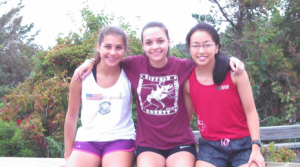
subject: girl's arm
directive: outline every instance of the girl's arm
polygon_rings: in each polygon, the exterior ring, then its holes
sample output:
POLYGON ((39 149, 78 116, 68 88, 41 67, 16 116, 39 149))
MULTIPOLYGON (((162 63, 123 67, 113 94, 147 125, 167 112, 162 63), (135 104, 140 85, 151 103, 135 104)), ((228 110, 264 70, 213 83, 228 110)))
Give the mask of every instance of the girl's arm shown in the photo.
POLYGON ((72 152, 73 147, 75 138, 76 130, 78 115, 79 110, 81 102, 81 94, 82 82, 78 82, 73 78, 71 81, 70 85, 69 98, 68 109, 65 120, 64 133, 65 147, 65 151, 64 156, 66 160, 68 159, 72 152))
POLYGON ((244 69, 244 63, 242 62, 238 59, 234 57, 230 57, 229 60, 230 60, 229 64, 232 70, 233 70, 233 74, 235 75, 239 75, 243 73, 244 69))
POLYGON ((192 101, 190 95, 189 83, 189 79, 187 79, 184 84, 183 87, 183 92, 185 103, 186 108, 188 116, 189 122, 191 121, 194 109, 193 106, 192 101))
POLYGON ((76 69, 74 72, 73 77, 75 80, 76 81, 81 81, 92 71, 94 64, 94 58, 90 58, 92 59, 88 59, 82 64, 77 68, 76 69))
MULTIPOLYGON (((256 109, 252 91, 248 76, 246 72, 244 72, 238 76, 232 76, 232 79, 236 86, 245 112, 249 129, 252 142, 254 140, 260 140, 260 136, 259 121, 258 114, 256 109)), ((254 162, 260 167, 262 166, 264 167, 265 166, 265 162, 263 157, 260 151, 260 147, 256 144, 252 144, 252 150, 248 164, 250 166, 251 163, 254 162)))

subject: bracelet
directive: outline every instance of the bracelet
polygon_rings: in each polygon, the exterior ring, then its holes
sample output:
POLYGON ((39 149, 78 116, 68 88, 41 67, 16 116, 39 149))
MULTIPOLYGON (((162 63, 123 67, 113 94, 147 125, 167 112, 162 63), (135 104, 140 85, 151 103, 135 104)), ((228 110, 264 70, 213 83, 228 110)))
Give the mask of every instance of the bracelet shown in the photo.
POLYGON ((87 59, 84 61, 92 62, 90 63, 95 64, 93 58, 89 58, 91 59, 87 59))

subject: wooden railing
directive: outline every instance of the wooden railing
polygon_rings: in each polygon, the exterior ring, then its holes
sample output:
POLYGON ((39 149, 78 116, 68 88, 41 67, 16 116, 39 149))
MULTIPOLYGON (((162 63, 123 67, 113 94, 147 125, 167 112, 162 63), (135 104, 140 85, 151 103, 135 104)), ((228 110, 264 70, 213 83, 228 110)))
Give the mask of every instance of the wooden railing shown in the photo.
MULTIPOLYGON (((20 158, 14 157, 16 158, 10 157, 0 157, 0 166, 3 167, 59 167, 63 164, 64 160, 63 158, 20 158)), ((267 162, 267 167, 299 167, 300 165, 300 163, 291 163, 273 162, 267 162)))
MULTIPOLYGON (((32 158, 4 157, 0 157, 0 166, 3 167, 28 167, 26 166, 35 167, 59 167, 63 164, 64 160, 63 158, 32 158)), ((279 126, 261 127, 260 130, 261 141, 272 140, 276 140, 289 139, 300 138, 300 125, 292 125, 288 126, 279 126)), ((300 167, 300 163, 283 163, 271 162, 267 162, 267 167, 277 167, 281 166, 288 167, 300 167)), ((291 142, 289 143, 277 143, 276 142, 275 147, 280 147, 284 146, 290 148, 300 148, 300 142, 291 142)), ((197 140, 201 137, 199 131, 194 131, 195 138, 197 143, 199 141, 197 140)), ((133 166, 136 167, 136 164, 133 166)))
MULTIPOLYGON (((295 139, 300 138, 300 125, 289 125, 287 126, 277 126, 261 127, 260 130, 260 137, 262 141, 273 140, 291 139, 295 139)), ((300 148, 300 142, 289 142, 287 143, 275 143, 275 147, 279 147, 296 148, 300 148)), ((198 140, 201 136, 199 132, 200 131, 193 131, 197 144, 199 140, 198 140)), ((267 146, 267 144, 264 145, 267 146)))

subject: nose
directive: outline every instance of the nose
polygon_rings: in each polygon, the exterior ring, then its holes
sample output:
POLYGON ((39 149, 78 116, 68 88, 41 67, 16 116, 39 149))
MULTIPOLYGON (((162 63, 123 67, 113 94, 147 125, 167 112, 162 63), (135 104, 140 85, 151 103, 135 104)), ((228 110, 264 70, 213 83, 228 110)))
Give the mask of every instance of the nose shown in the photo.
POLYGON ((114 48, 113 47, 110 51, 110 55, 115 55, 116 53, 116 52, 114 48))
POLYGON ((151 47, 155 48, 158 48, 158 46, 156 42, 153 42, 153 46, 151 47))
POLYGON ((199 53, 204 53, 205 51, 204 50, 204 46, 199 46, 198 54, 199 53))

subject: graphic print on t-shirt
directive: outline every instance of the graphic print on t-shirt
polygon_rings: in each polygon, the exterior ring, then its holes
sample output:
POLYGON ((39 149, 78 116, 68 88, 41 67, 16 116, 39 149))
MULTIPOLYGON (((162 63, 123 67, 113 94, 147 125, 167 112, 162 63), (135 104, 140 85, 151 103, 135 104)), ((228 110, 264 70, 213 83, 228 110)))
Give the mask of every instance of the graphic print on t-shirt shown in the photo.
POLYGON ((105 101, 99 104, 99 110, 98 110, 100 114, 105 115, 109 113, 110 113, 111 109, 110 110, 111 104, 111 103, 107 101, 105 101))
POLYGON ((168 115, 176 113, 178 109, 178 94, 179 86, 178 79, 177 75, 170 75, 161 77, 151 76, 147 75, 149 74, 140 74, 139 83, 137 90, 139 101, 140 99, 140 104, 142 111, 148 114, 155 115, 168 115))

